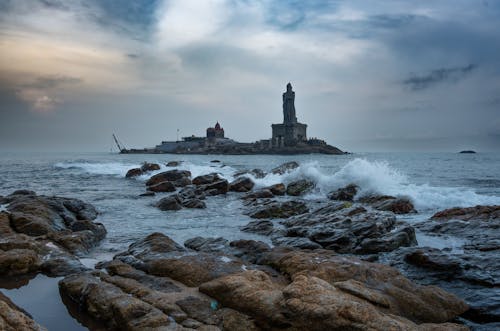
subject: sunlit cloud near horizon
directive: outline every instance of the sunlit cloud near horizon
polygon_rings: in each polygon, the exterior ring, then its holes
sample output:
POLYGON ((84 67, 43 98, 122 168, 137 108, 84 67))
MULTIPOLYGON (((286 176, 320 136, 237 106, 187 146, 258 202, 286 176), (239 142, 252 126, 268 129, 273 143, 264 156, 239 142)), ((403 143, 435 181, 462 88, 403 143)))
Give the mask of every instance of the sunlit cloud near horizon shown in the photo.
POLYGON ((466 149, 500 152, 500 3, 495 1, 296 1, 192 0, 166 1, 0 0, 0 150, 84 151, 107 151, 114 132, 130 147, 153 146, 163 140, 175 139, 178 131, 183 135, 200 135, 217 121, 223 125, 227 136, 239 141, 249 142, 271 137, 271 124, 282 121, 281 94, 290 81, 296 92, 297 118, 308 125, 308 134, 347 151, 455 151, 466 149))

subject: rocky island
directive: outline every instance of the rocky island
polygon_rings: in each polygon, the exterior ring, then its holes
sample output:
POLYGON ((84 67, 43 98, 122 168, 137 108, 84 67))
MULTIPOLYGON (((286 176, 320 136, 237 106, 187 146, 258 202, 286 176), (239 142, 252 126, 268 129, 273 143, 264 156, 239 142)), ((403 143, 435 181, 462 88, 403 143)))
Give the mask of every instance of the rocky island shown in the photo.
POLYGON ((253 143, 242 143, 225 137, 224 130, 217 121, 214 127, 207 128, 206 137, 191 136, 182 138, 182 141, 164 141, 160 144, 152 148, 136 149, 125 149, 117 142, 120 153, 127 154, 133 153, 138 154, 160 154, 164 153, 177 154, 216 154, 239 155, 266 154, 279 154, 284 155, 321 153, 322 154, 332 154, 337 155, 346 153, 336 147, 329 145, 323 140, 315 138, 307 138, 307 125, 302 123, 298 122, 294 103, 295 101, 295 94, 290 83, 287 83, 286 90, 282 95, 283 103, 283 123, 277 124, 272 124, 272 138, 260 140, 253 143))

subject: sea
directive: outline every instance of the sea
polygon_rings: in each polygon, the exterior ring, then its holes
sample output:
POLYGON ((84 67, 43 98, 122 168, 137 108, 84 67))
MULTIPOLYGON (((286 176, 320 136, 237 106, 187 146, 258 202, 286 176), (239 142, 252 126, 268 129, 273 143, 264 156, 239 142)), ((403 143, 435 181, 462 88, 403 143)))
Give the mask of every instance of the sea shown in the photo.
MULTIPOLYGON (((171 169, 185 169, 191 171, 192 177, 214 172, 231 181, 237 171, 259 168, 267 172, 280 164, 291 161, 299 162, 299 168, 283 175, 268 174, 263 178, 253 178, 257 188, 304 178, 314 181, 317 187, 303 198, 313 201, 324 200, 329 192, 352 183, 359 186, 359 196, 377 193, 410 198, 419 213, 401 218, 409 223, 424 221, 437 211, 453 207, 500 204, 500 153, 461 154, 457 153, 358 153, 343 155, 298 155, 288 156, 266 155, 190 155, 152 154, 79 153, 2 153, 0 157, 0 195, 7 195, 18 189, 32 190, 41 195, 54 195, 81 199, 94 205, 99 212, 97 221, 103 223, 109 233, 103 243, 87 255, 81 257, 82 263, 91 267, 100 261, 110 259, 116 253, 124 250, 134 241, 154 232, 162 232, 181 244, 186 240, 197 236, 210 237, 223 237, 230 240, 243 239, 255 239, 270 243, 269 238, 240 231, 240 227, 252 220, 244 214, 245 208, 239 194, 235 193, 206 199, 207 209, 183 209, 179 211, 161 211, 154 206, 155 202, 169 193, 158 194, 154 197, 139 197, 145 190, 145 181, 156 173, 171 169), (139 167, 144 162, 153 162, 161 165, 161 169, 133 179, 125 179, 125 173, 132 168, 139 167), (164 165, 170 161, 181 161, 180 165, 174 168, 164 165)), ((0 290, 16 303, 31 313, 37 321, 51 330, 82 330, 86 329, 68 315, 62 318, 65 307, 57 297, 57 280, 39 276, 27 283, 0 290), (30 293, 42 287, 43 293, 34 298, 30 293), (51 308, 47 308, 47 301, 53 302, 51 308)), ((450 237, 431 237, 417 232, 417 240, 421 246, 457 249, 462 245, 459 239, 450 237)))

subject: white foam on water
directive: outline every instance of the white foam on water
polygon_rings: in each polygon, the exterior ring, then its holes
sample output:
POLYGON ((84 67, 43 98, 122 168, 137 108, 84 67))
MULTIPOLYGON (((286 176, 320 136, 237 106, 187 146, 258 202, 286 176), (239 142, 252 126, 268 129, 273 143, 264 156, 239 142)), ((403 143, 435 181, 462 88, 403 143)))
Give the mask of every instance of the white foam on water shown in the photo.
POLYGON ((138 164, 126 164, 115 162, 102 163, 78 162, 60 162, 55 164, 55 168, 74 170, 78 172, 99 175, 106 175, 125 176, 128 170, 132 168, 136 168, 141 166, 138 164))

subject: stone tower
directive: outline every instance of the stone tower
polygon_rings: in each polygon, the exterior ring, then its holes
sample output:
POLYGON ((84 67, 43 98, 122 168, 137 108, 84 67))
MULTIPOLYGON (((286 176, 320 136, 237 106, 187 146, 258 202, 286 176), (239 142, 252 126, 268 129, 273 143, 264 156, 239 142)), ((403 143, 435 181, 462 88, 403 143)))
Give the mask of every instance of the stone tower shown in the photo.
POLYGON ((296 112, 294 104, 295 98, 295 93, 292 89, 291 83, 288 83, 286 87, 286 92, 282 94, 283 102, 283 113, 284 119, 282 124, 272 124, 272 143, 273 147, 294 146, 301 142, 307 141, 307 137, 306 133, 307 125, 297 122, 296 112))

